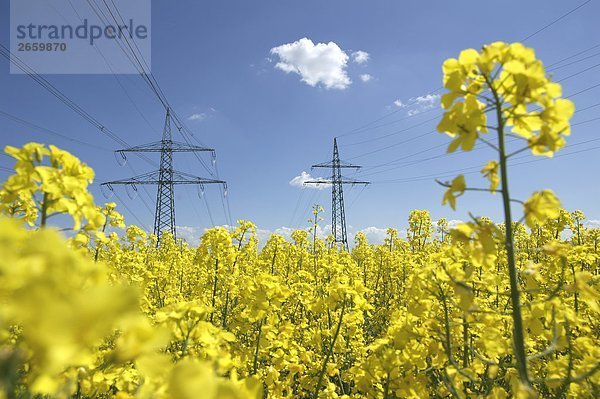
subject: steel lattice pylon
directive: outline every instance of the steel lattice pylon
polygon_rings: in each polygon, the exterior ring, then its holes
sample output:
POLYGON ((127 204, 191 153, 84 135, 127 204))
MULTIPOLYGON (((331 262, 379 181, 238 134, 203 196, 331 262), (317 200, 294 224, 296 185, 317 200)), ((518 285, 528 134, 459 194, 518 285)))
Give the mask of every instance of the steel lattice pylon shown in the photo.
POLYGON ((173 177, 173 163, 172 136, 170 120, 170 113, 168 109, 163 133, 159 174, 154 225, 154 234, 158 236, 164 231, 169 231, 176 238, 175 221, 174 188, 173 177))
POLYGON ((174 185, 189 184, 198 185, 202 187, 206 184, 221 184, 226 188, 226 182, 221 180, 208 179, 177 171, 173 167, 173 152, 212 152, 214 158, 214 149, 176 142, 172 140, 170 109, 167 109, 165 124, 161 141, 115 151, 125 157, 124 153, 133 152, 160 152, 161 156, 159 170, 130 178, 103 183, 102 186, 106 186, 112 191, 112 185, 157 185, 157 194, 154 225, 154 233, 158 238, 157 246, 163 232, 170 232, 176 238, 174 191, 174 185))
POLYGON ((341 172, 342 168, 359 169, 362 167, 341 161, 337 144, 337 139, 334 137, 333 153, 333 157, 332 161, 314 165, 311 168, 328 168, 332 170, 331 179, 318 179, 306 181, 304 184, 331 184, 332 190, 332 233, 336 243, 342 244, 347 251, 349 249, 347 235, 345 212, 344 206, 343 189, 343 184, 350 184, 354 185, 359 184, 366 185, 371 183, 366 181, 360 181, 343 177, 341 172))

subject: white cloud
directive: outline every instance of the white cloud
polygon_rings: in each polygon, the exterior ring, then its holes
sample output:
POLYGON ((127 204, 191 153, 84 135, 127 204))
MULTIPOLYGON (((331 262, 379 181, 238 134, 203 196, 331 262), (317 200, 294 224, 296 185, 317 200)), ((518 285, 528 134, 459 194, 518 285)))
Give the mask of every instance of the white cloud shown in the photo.
POLYGON ((600 220, 597 220, 593 219, 585 222, 585 226, 588 228, 600 228, 600 220))
POLYGON ((387 228, 380 228, 372 226, 358 231, 364 233, 370 244, 379 244, 383 243, 387 235, 387 228))
POLYGON ((368 74, 361 74, 360 77, 361 81, 366 82, 368 82, 373 79, 372 75, 368 74))
POLYGON ((309 173, 303 171, 300 175, 293 178, 289 183, 291 186, 303 188, 309 188, 322 190, 331 187, 330 183, 306 184, 303 184, 307 181, 312 180, 318 180, 319 178, 312 177, 309 173))
POLYGON ((282 226, 274 231, 274 234, 278 234, 283 236, 287 239, 291 239, 291 237, 292 233, 297 229, 295 229, 291 227, 282 226))
MULTIPOLYGON (((277 228, 273 230, 265 229, 257 229, 257 237, 259 241, 259 248, 263 248, 266 243, 273 234, 277 234, 283 236, 288 242, 293 242, 292 237, 292 233, 297 230, 306 230, 308 227, 308 220, 306 223, 302 223, 299 227, 295 228, 284 226, 277 228)), ((319 225, 317 228, 317 237, 321 239, 325 239, 331 232, 331 225, 327 225, 323 226, 319 225)))
MULTIPOLYGON (((448 226, 449 229, 453 229, 457 227, 459 225, 465 222, 461 220, 451 219, 453 220, 447 220, 448 226)), ((437 221, 434 223, 437 224, 437 221)))
POLYGON ((187 119, 191 121, 200 121, 204 120, 209 117, 208 116, 206 113, 195 113, 191 115, 190 115, 187 119))
POLYGON ((410 100, 414 100, 417 104, 420 104, 428 106, 432 106, 439 102, 440 98, 440 94, 427 94, 423 96, 419 96, 410 100))
POLYGON ((215 117, 218 111, 212 106, 206 107, 196 105, 192 107, 192 113, 187 118, 187 120, 201 122, 208 119, 215 117))
MULTIPOLYGON (((349 225, 347 231, 350 248, 354 247, 354 238, 358 232, 364 233, 367 239, 370 244, 383 244, 387 235, 388 228, 382 228, 374 226, 358 229, 349 225)), ((257 228, 257 237, 259 241, 259 248, 263 248, 266 243, 273 234, 277 234, 283 236, 287 241, 292 242, 291 234, 296 230, 305 230, 309 228, 309 223, 306 221, 299 225, 296 229, 288 226, 282 226, 273 230, 257 228)), ((207 229, 198 227, 188 226, 176 226, 178 238, 182 238, 192 247, 196 247, 200 244, 200 239, 207 229)), ((331 224, 322 224, 317 227, 317 238, 324 239, 332 233, 332 228, 331 224)), ((407 234, 405 229, 398 229, 398 237, 406 240, 407 234)), ((452 220, 447 223, 452 227, 462 221, 456 221, 452 220)), ((222 227, 232 231, 235 227, 227 225, 222 225, 222 227)))
POLYGON ((313 41, 307 38, 303 38, 295 42, 281 45, 270 50, 271 54, 278 55, 279 61, 274 67, 288 73, 295 73, 301 76, 301 81, 313 87, 321 84, 327 89, 345 89, 352 83, 346 72, 347 63, 349 57, 335 42, 313 44, 313 41))
MULTIPOLYGON (((259 248, 265 247, 264 246, 274 232, 270 230, 263 229, 257 228, 256 232, 258 241, 259 241, 259 248)), ((283 236, 288 240, 290 238, 288 237, 283 236)))
POLYGON ((176 226, 177 237, 185 240, 190 246, 195 247, 199 245, 199 241, 201 236, 205 230, 198 227, 188 226, 176 226))
POLYGON ((317 232, 317 237, 321 239, 326 239, 327 237, 328 236, 332 234, 332 227, 331 223, 326 225, 318 225, 316 230, 317 232))
POLYGON ((352 53, 352 61, 358 64, 362 64, 367 62, 370 58, 370 54, 364 51, 359 50, 352 53))
POLYGON ((393 103, 396 107, 401 108, 408 108, 407 112, 406 112, 408 116, 414 116, 431 109, 435 107, 439 103, 441 95, 437 94, 433 94, 429 93, 421 96, 415 97, 410 98, 405 102, 400 99, 395 100, 393 103))

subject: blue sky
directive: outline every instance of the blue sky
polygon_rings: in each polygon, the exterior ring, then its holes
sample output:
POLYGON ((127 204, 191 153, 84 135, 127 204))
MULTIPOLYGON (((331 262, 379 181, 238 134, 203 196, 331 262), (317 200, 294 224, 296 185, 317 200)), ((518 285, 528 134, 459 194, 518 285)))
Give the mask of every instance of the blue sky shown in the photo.
MULTIPOLYGON (((435 176, 447 177, 464 168, 480 167, 493 156, 487 149, 443 157, 448 138, 433 131, 439 113, 435 90, 441 86, 441 63, 468 47, 476 48, 493 41, 521 41, 583 2, 545 1, 505 1, 501 3, 474 1, 302 1, 227 1, 205 2, 182 0, 174 1, 152 1, 152 71, 178 114, 182 116, 197 138, 217 150, 220 177, 227 180, 232 218, 253 220, 264 232, 306 226, 311 203, 324 204, 326 225, 330 221, 330 190, 300 189, 289 182, 303 172, 318 176, 309 166, 331 158, 333 136, 338 136, 342 158, 364 166, 354 177, 374 182, 367 189, 348 187, 345 192, 348 224, 352 232, 367 229, 375 240, 386 227, 404 228, 411 209, 429 209, 435 218, 466 219, 469 211, 501 221, 500 198, 486 194, 470 193, 459 199, 457 211, 441 206, 443 191, 433 180, 435 176), (402 164, 373 168, 397 160, 402 164), (303 74, 293 72, 301 65, 303 74)), ((112 152, 116 145, 26 76, 10 75, 8 61, 0 58, 0 111, 97 147, 91 147, 53 136, 0 115, 0 144, 17 146, 29 141, 52 143, 71 151, 95 168, 99 180, 119 179, 134 174, 131 168, 119 166, 112 152)), ((535 190, 552 187, 568 210, 582 209, 590 220, 600 220, 598 161, 600 140, 574 146, 598 137, 600 107, 596 107, 600 93, 600 86, 572 97, 578 109, 588 108, 575 114, 573 133, 561 154, 581 152, 539 162, 521 163, 536 159, 531 156, 518 160, 510 170, 513 197, 525 199, 535 190)), ((139 76, 127 75, 47 75, 47 79, 131 145, 159 140, 165 112, 139 76)), ((526 44, 535 48, 539 57, 548 65, 600 44, 599 1, 593 1, 528 39, 526 44)), ((176 189, 177 223, 189 237, 210 226, 228 223, 218 189, 207 186, 206 196, 213 222, 204 203, 191 188, 176 189)), ((557 80, 563 79, 564 94, 570 95, 600 83, 599 46, 559 64, 553 74, 557 80)), ((119 190, 119 196, 145 225, 152 226, 153 215, 139 198, 130 200, 124 190, 119 190)), ((175 168, 194 174, 207 175, 194 157, 177 157, 175 168)), ((0 6, 0 42, 8 46, 9 2, 4 0, 0 6)), ((150 170, 152 166, 130 156, 130 164, 138 174, 150 170)), ((145 200, 152 209, 156 189, 150 188, 145 200)), ((466 174, 467 181, 484 184, 477 174, 466 174)), ((128 223, 138 223, 129 211, 122 209, 128 223)), ((10 158, 0 157, 0 167, 11 167, 10 158)), ((105 200, 97 187, 92 188, 99 203, 105 200)), ((76 2, 82 13, 87 2, 76 2)))

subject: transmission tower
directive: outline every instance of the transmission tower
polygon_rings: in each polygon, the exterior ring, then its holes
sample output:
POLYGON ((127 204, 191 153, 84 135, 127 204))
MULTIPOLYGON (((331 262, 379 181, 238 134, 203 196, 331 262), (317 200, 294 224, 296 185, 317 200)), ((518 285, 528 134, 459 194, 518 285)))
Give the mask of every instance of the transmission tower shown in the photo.
POLYGON ((160 169, 158 170, 126 179, 102 183, 102 186, 106 186, 112 191, 114 185, 130 185, 136 190, 136 185, 157 185, 157 194, 154 225, 154 232, 159 241, 163 232, 170 232, 176 239, 174 191, 174 185, 198 185, 203 192, 204 184, 222 184, 226 190, 227 185, 225 181, 204 178, 173 170, 173 153, 180 152, 211 152, 214 160, 216 155, 214 149, 172 141, 170 108, 167 108, 166 118, 161 141, 117 150, 116 152, 126 159, 125 153, 144 152, 160 152, 160 169))
POLYGON ((340 158, 336 138, 334 138, 333 153, 333 159, 330 161, 314 165, 310 169, 319 168, 327 168, 332 170, 331 179, 315 179, 304 182, 304 184, 331 184, 332 190, 332 232, 336 243, 343 244, 346 250, 349 250, 347 235, 343 193, 343 184, 362 185, 367 185, 371 182, 364 181, 360 181, 342 176, 341 170, 344 168, 357 170, 362 167, 341 161, 340 158))

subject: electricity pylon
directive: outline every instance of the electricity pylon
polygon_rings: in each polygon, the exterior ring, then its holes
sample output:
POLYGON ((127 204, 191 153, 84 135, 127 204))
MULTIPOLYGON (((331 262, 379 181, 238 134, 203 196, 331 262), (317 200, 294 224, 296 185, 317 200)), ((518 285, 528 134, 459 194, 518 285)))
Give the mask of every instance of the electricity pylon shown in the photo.
POLYGON ((172 140, 170 108, 167 108, 165 124, 161 141, 114 151, 125 158, 124 153, 145 152, 160 152, 161 156, 159 170, 126 179, 102 183, 112 191, 112 185, 130 185, 134 187, 138 185, 157 185, 157 194, 154 225, 154 233, 159 240, 164 231, 170 232, 176 239, 174 191, 174 185, 199 185, 203 191, 204 184, 222 184, 226 190, 226 182, 221 180, 208 179, 177 171, 173 169, 173 152, 211 152, 214 160, 215 153, 214 149, 176 142, 172 140))
POLYGON ((312 165, 311 169, 318 168, 327 168, 332 169, 331 179, 317 179, 304 182, 304 184, 331 184, 332 190, 332 233, 336 243, 343 244, 346 250, 349 250, 347 235, 345 214, 343 194, 343 184, 362 185, 367 185, 371 182, 364 181, 360 181, 342 176, 341 172, 342 168, 354 169, 358 170, 362 167, 345 162, 341 162, 340 158, 336 138, 334 138, 333 155, 332 161, 325 162, 320 164, 312 165))

